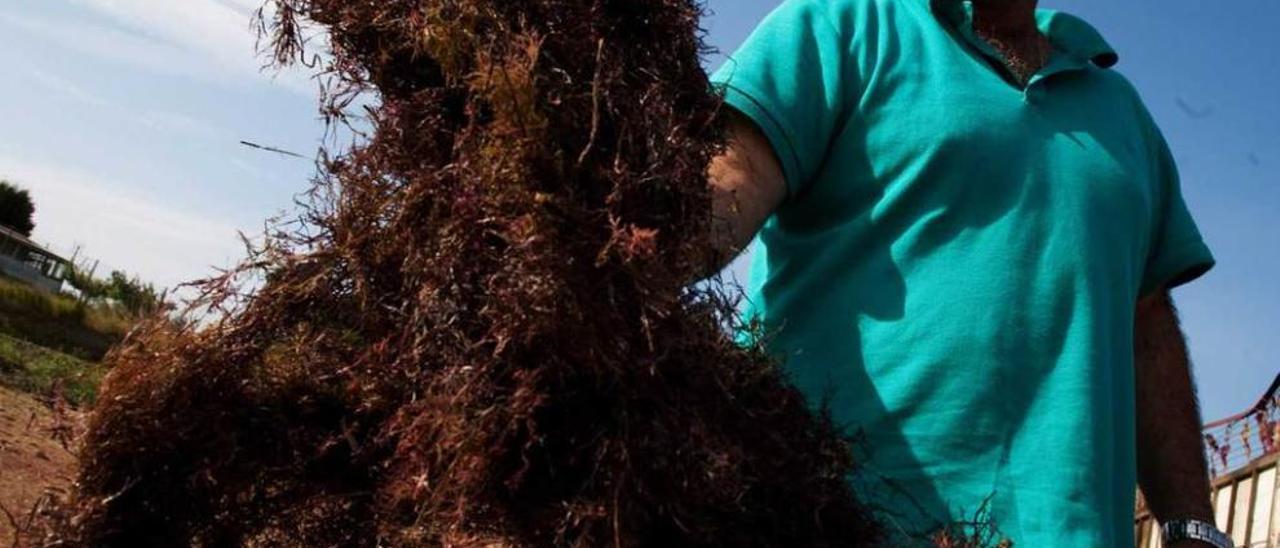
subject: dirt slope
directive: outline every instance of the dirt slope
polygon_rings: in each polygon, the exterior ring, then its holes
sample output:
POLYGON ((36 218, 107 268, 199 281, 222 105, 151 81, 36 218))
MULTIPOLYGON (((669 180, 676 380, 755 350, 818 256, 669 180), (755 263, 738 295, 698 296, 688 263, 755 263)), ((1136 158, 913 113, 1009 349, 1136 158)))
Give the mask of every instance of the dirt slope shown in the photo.
POLYGON ((58 441, 59 431, 65 432, 79 418, 74 414, 68 414, 62 419, 48 406, 29 395, 0 387, 0 545, 8 545, 14 533, 10 517, 5 515, 5 510, 19 523, 24 522, 29 512, 45 493, 51 491, 60 492, 69 486, 74 475, 75 457, 58 441))

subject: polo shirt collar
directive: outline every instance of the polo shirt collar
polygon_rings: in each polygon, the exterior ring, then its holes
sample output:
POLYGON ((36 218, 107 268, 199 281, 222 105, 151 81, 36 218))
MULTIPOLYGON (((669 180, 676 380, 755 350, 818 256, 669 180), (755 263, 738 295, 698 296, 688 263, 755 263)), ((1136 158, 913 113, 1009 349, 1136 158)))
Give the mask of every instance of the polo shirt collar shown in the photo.
MULTIPOLYGON (((1090 62, 1102 68, 1110 68, 1118 62, 1118 54, 1094 27, 1080 18, 1066 13, 1040 8, 1036 13, 1037 25, 1041 31, 1059 51, 1083 61, 1090 62)), ((971 0, 929 0, 933 12, 946 23, 960 30, 971 30, 973 9, 971 0)))

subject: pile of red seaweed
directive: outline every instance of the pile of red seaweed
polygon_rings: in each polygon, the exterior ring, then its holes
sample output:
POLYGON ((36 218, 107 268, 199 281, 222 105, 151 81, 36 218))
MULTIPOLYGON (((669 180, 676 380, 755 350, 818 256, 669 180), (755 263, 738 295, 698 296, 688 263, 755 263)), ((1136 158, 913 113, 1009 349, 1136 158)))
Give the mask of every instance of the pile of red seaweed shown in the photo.
POLYGON ((694 0, 275 0, 266 25, 277 62, 311 60, 301 48, 308 24, 325 31, 329 52, 319 60, 329 84, 325 111, 336 118, 362 104, 372 131, 366 139, 324 165, 295 223, 278 225, 240 270, 204 284, 203 306, 218 313, 198 321, 157 320, 118 347, 83 446, 78 490, 52 539, 76 546, 865 546, 878 531, 846 484, 854 465, 846 441, 826 417, 812 412, 758 346, 738 344, 727 332, 734 308, 716 284, 689 286, 711 263, 711 199, 705 169, 724 141, 721 107, 701 65, 700 5, 694 0), (237 289, 249 273, 254 291, 237 289))

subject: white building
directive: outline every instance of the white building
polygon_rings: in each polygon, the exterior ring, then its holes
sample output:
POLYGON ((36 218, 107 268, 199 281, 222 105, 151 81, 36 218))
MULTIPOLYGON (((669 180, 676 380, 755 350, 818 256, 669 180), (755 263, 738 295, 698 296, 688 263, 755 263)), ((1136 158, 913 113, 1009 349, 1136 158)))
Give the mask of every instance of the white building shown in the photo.
POLYGON ((70 273, 71 263, 65 259, 39 245, 20 233, 0 224, 0 274, 12 278, 48 292, 57 292, 61 290, 63 282, 70 273))

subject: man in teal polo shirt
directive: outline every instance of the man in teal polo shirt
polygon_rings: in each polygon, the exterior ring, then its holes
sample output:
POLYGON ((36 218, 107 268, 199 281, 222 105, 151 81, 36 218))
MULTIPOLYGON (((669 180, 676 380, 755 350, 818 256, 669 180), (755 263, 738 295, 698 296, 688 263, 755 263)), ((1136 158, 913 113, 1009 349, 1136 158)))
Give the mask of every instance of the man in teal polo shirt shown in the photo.
MULTIPOLYGON (((815 406, 825 402, 837 421, 859 433, 864 469, 853 482, 862 498, 880 509, 896 545, 923 542, 935 531, 983 516, 1017 546, 1133 546, 1134 485, 1139 482, 1159 520, 1212 520, 1197 408, 1183 340, 1167 291, 1206 272, 1214 262, 1185 206, 1170 151, 1132 86, 1113 68, 1119 57, 1094 28, 1071 15, 1038 9, 1032 0, 786 0, 714 75, 735 115, 730 148, 710 166, 726 258, 757 239, 748 291, 749 313, 767 326, 770 346, 815 406)), ((1200 546, 1200 541, 1179 541, 1171 546, 1200 546)))

